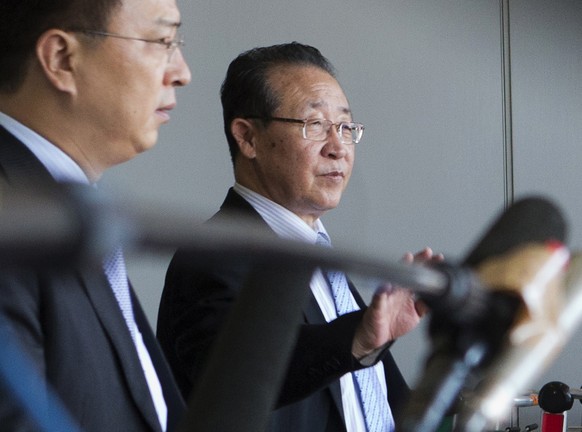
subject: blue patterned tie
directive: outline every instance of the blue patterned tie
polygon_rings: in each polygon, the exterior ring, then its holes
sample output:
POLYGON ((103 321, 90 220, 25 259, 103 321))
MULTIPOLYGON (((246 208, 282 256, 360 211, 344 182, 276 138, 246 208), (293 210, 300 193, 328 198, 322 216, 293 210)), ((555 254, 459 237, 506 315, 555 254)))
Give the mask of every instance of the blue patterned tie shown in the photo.
POLYGON ((125 320, 132 337, 135 341, 135 330, 136 326, 133 311, 128 281, 126 269, 121 247, 117 247, 110 252, 104 259, 103 263, 103 267, 108 280, 112 288, 125 320))
MULTIPOLYGON (((359 399, 364 415, 366 426, 368 432, 393 432, 395 428, 393 419, 390 408, 384 395, 382 389, 377 373, 373 367, 369 367, 352 373, 355 385, 359 395, 359 399)), ((336 308, 337 314, 339 316, 356 310, 351 299, 351 295, 346 277, 343 272, 330 270, 324 272, 330 285, 336 308)), ((317 244, 331 247, 331 243, 326 233, 318 232, 317 244)))

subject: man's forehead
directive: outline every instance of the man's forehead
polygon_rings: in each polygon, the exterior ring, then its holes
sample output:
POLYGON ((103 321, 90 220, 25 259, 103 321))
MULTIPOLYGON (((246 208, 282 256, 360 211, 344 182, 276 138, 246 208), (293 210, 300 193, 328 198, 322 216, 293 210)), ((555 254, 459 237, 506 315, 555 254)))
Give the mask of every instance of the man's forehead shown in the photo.
POLYGON ((334 76, 324 69, 312 64, 280 64, 271 68, 267 73, 268 86, 274 91, 278 100, 278 111, 286 111, 302 112, 309 117, 308 111, 323 111, 332 112, 344 116, 351 117, 351 109, 341 86, 334 76))
POLYGON ((164 27, 177 28, 181 26, 180 12, 173 0, 124 0, 118 10, 118 13, 114 13, 112 17, 113 21, 117 20, 121 23, 129 24, 133 23, 141 27, 164 27))
MULTIPOLYGON (((330 108, 330 104, 328 100, 318 99, 317 100, 311 101, 308 102, 307 106, 312 109, 317 110, 321 109, 330 108)), ((340 112, 344 114, 351 114, 351 110, 350 110, 349 106, 344 106, 342 105, 338 107, 336 105, 335 109, 340 112)))

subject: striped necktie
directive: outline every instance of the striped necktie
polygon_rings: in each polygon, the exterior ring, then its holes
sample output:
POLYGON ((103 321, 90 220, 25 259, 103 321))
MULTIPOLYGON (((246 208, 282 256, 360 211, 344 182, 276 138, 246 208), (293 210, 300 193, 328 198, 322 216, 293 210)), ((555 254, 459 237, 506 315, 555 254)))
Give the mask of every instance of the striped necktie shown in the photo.
MULTIPOLYGON (((352 375, 364 416, 367 432, 393 432, 395 428, 391 411, 386 398, 383 393, 381 385, 376 371, 373 367, 370 367, 353 372, 352 375)), ((357 310, 354 306, 346 276, 343 272, 330 270, 324 272, 330 286, 336 309, 338 316, 357 310)), ((331 243, 329 238, 325 233, 319 232, 318 235, 317 244, 331 247, 331 243)))
POLYGON ((133 340, 135 341, 135 334, 136 326, 130 293, 126 269, 121 247, 116 247, 104 258, 103 267, 108 280, 112 288, 133 340))

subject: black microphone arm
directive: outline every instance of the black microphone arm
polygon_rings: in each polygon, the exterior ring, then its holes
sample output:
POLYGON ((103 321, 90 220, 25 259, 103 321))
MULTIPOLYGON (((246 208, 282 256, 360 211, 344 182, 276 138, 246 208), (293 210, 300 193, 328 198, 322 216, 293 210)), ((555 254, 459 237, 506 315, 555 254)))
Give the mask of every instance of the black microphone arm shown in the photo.
POLYGON ((445 294, 448 284, 448 276, 437 270, 378 259, 374 256, 340 247, 330 249, 295 241, 276 238, 264 232, 264 228, 253 222, 240 217, 224 223, 213 223, 211 227, 191 212, 148 204, 115 200, 113 196, 89 186, 73 184, 44 185, 22 188, 5 187, 0 182, 0 269, 14 266, 81 265, 98 263, 110 249, 121 243, 127 248, 145 252, 174 251, 177 247, 190 250, 202 267, 210 260, 217 260, 238 262, 242 259, 253 259, 266 265, 273 262, 288 263, 290 267, 306 265, 311 268, 322 266, 341 269, 392 282, 405 286, 421 294, 432 295, 445 294))

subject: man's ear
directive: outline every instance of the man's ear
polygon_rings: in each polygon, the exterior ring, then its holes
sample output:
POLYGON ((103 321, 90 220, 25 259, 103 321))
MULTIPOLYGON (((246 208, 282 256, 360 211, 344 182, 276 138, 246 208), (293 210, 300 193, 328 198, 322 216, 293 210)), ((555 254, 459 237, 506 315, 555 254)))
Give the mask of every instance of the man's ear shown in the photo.
POLYGON ((76 94, 76 84, 74 70, 74 65, 75 55, 78 51, 79 43, 76 37, 69 33, 59 29, 50 29, 41 35, 37 42, 36 49, 36 54, 41 68, 49 82, 58 90, 72 94, 76 94))
POLYGON ((256 144, 255 140, 257 135, 257 127, 253 122, 242 118, 235 118, 231 123, 231 132, 237 143, 242 156, 248 159, 254 159, 256 156, 256 144))

